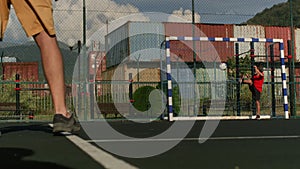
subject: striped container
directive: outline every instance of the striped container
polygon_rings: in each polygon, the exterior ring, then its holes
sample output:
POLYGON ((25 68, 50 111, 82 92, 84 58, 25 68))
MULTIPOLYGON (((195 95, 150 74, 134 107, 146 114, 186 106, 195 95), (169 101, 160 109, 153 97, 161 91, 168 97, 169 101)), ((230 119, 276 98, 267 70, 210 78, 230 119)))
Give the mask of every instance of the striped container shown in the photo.
MULTIPOLYGON (((248 38, 265 38, 265 31, 263 26, 257 25, 234 25, 234 37, 239 38, 243 37, 248 38)), ((265 56, 265 43, 255 43, 254 45, 254 49, 255 61, 265 61, 265 58, 262 56, 265 56)), ((240 43, 239 45, 239 49, 240 49, 239 53, 243 53, 249 51, 250 51, 250 43, 240 43)), ((242 57, 246 55, 250 55, 250 52, 240 56, 242 57)))
POLYGON ((296 61, 299 62, 300 60, 300 28, 296 28, 295 31, 295 50, 296 56, 295 54, 296 58, 296 61))
MULTIPOLYGON (((201 25, 197 25, 202 32, 204 37, 233 37, 233 25, 225 24, 199 24, 201 25)), ((219 57, 222 62, 226 62, 228 58, 230 58, 234 56, 234 43, 232 42, 202 42, 201 45, 202 43, 201 49, 206 48, 205 46, 212 46, 209 44, 212 44, 214 48, 217 52, 219 57)), ((211 56, 213 56, 212 53, 211 54, 209 50, 208 53, 206 51, 206 55, 210 57, 211 56)))
MULTIPOLYGON (((195 51, 196 55, 196 60, 200 62, 200 42, 184 41, 171 41, 170 44, 171 60, 173 61, 171 62, 176 61, 180 58, 182 61, 187 62, 193 62, 193 51, 195 51)), ((165 31, 165 35, 168 36, 185 36, 189 37, 196 36, 200 36, 203 34, 197 26, 194 26, 190 23, 164 23, 165 31)))
MULTIPOLYGON (((290 27, 286 27, 270 26, 266 26, 265 29, 266 38, 270 38, 283 39, 284 47, 284 55, 287 56, 288 54, 288 46, 287 44, 288 40, 291 40, 291 36, 290 27)), ((274 47, 274 51, 275 57, 279 57, 280 53, 279 45, 275 45, 274 47)))

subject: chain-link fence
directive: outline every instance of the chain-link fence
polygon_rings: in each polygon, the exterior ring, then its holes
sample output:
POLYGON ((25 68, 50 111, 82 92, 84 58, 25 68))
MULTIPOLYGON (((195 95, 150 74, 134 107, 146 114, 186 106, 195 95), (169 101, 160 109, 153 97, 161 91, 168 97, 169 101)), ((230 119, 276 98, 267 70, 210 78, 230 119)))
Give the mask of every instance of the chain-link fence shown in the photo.
MULTIPOLYGON (((155 104, 162 109, 152 109, 149 100, 141 98, 148 97, 137 93, 138 89, 149 90, 159 89, 162 93, 166 93, 166 64, 164 46, 163 42, 166 36, 187 36, 236 37, 283 38, 286 44, 288 40, 294 41, 292 53, 286 53, 286 57, 292 55, 297 59, 291 60, 286 59, 286 67, 289 74, 288 80, 289 96, 290 112, 295 116, 299 98, 298 90, 299 86, 298 82, 300 34, 298 29, 290 29, 291 24, 284 27, 269 27, 258 25, 251 26, 241 25, 258 13, 277 4, 287 3, 283 0, 261 1, 232 0, 220 1, 196 0, 188 1, 139 1, 119 0, 111 1, 85 0, 81 1, 65 0, 53 3, 55 24, 60 48, 63 55, 67 88, 68 88, 67 101, 69 109, 75 110, 82 119, 92 119, 103 118, 98 111, 107 112, 108 117, 121 118, 128 116, 156 118, 167 112, 166 94, 158 94, 160 104, 155 104), (144 100, 138 105, 136 99, 144 100), (140 110, 143 115, 136 115, 140 110), (192 32, 192 24, 196 25, 192 32), (276 35, 275 31, 280 31, 276 35)), ((10 19, 4 39, 0 42, 1 68, 1 96, 2 110, 10 109, 14 112, 15 107, 4 103, 15 103, 14 76, 17 73, 21 74, 21 85, 23 89, 21 97, 21 110, 28 113, 33 111, 35 115, 48 115, 53 113, 51 95, 44 77, 39 51, 32 38, 27 38, 12 8, 10 19), (23 63, 23 65, 11 66, 17 63, 23 63), (24 68, 26 64, 31 66, 24 68)), ((228 59, 235 56, 234 43, 211 44, 220 58, 219 62, 208 60, 209 69, 200 58, 204 55, 211 55, 210 49, 206 44, 198 42, 194 44, 188 43, 177 44, 175 49, 171 49, 180 59, 172 60, 173 79, 177 79, 174 89, 175 94, 174 98, 175 112, 182 107, 185 115, 205 115, 207 107, 206 101, 211 99, 213 81, 205 74, 209 71, 216 76, 224 71, 219 69, 220 62, 225 62, 228 66, 228 59), (186 68, 195 75, 198 88, 197 101, 185 99, 186 95, 193 95, 193 82, 185 80, 187 75, 186 68), (193 50, 197 55, 198 59, 193 60, 193 50), (177 92, 176 87, 185 89, 177 92), (182 63, 186 64, 182 67, 182 63)), ((277 116, 282 114, 282 91, 280 68, 277 50, 273 67, 270 59, 269 44, 264 44, 256 50, 256 61, 265 64, 265 85, 262 97, 262 111, 266 114, 271 114, 275 111, 277 116), (272 70, 276 74, 271 74, 272 70)), ((225 115, 237 115, 238 106, 241 106, 242 114, 250 115, 252 110, 249 90, 245 87, 241 88, 241 104, 237 104, 237 77, 230 72, 235 68, 228 68, 226 73, 227 81, 225 86, 218 86, 218 92, 226 96, 226 102, 225 115)), ((249 50, 242 46, 241 53, 249 50)), ((288 46, 284 46, 287 52, 288 46)), ((2 111, 3 115, 8 111, 2 111)))

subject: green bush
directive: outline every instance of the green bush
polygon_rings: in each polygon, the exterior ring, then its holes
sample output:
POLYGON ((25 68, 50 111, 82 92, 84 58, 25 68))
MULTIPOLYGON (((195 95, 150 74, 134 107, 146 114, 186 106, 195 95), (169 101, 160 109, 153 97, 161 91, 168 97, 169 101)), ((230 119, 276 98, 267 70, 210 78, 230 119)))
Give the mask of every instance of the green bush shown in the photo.
MULTIPOLYGON (((134 101, 133 105, 137 110, 141 111, 145 111, 149 110, 152 105, 150 104, 149 97, 151 92, 156 89, 160 89, 160 85, 159 84, 156 88, 151 86, 144 86, 139 88, 134 92, 133 97, 134 101)), ((180 98, 179 87, 177 86, 176 85, 173 89, 173 111, 176 116, 179 112, 180 108, 180 98)), ((160 103, 152 103, 155 105, 160 105, 161 102, 162 101, 161 98, 157 98, 159 99, 155 99, 155 101, 159 101, 160 103)), ((167 97, 166 90, 165 92, 164 90, 165 96, 166 99, 167 97)), ((160 110, 159 106, 158 108, 154 108, 154 110, 160 110)), ((165 106, 167 106, 166 104, 165 106)))
MULTIPOLYGON (((178 114, 180 110, 181 100, 179 87, 176 82, 173 86, 174 86, 172 90, 173 93, 172 94, 173 98, 172 96, 173 106, 173 113, 175 113, 175 116, 178 115, 178 114)), ((165 83, 163 86, 163 90, 162 90, 165 94, 166 99, 167 97, 167 86, 165 83)), ((161 85, 158 85, 156 88, 161 90, 161 85)))
POLYGON ((133 105, 137 110, 142 111, 146 111, 150 108, 151 104, 150 106, 149 96, 152 91, 156 89, 155 88, 151 86, 144 86, 139 88, 134 92, 133 97, 134 101, 133 105))
MULTIPOLYGON (((20 104, 22 109, 25 110, 33 110, 38 111, 42 110, 42 106, 41 108, 37 103, 37 101, 41 99, 41 96, 37 95, 30 91, 20 91, 20 104)), ((0 87, 0 103, 16 103, 16 92, 15 87, 16 87, 13 81, 8 81, 6 82, 1 84, 0 87)), ((29 85, 22 84, 22 88, 27 88, 29 85)))

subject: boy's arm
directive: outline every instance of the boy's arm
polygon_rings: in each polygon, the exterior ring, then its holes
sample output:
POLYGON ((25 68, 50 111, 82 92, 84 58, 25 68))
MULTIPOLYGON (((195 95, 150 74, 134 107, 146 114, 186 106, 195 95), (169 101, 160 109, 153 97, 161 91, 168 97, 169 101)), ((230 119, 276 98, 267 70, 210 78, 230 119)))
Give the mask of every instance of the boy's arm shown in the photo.
POLYGON ((258 75, 263 77, 265 75, 261 72, 260 72, 258 68, 256 68, 256 72, 258 75))
POLYGON ((258 66, 254 66, 255 71, 256 75, 257 73, 258 75, 263 77, 264 76, 263 72, 259 72, 261 71, 256 67, 258 66))

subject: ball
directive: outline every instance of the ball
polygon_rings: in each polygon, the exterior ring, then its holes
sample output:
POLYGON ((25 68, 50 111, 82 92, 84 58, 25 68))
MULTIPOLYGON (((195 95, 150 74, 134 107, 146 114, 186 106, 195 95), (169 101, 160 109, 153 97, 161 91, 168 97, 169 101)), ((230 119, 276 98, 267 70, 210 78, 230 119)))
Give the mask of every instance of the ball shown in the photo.
POLYGON ((222 70, 226 70, 227 68, 227 64, 225 63, 221 63, 219 66, 220 69, 222 70))

